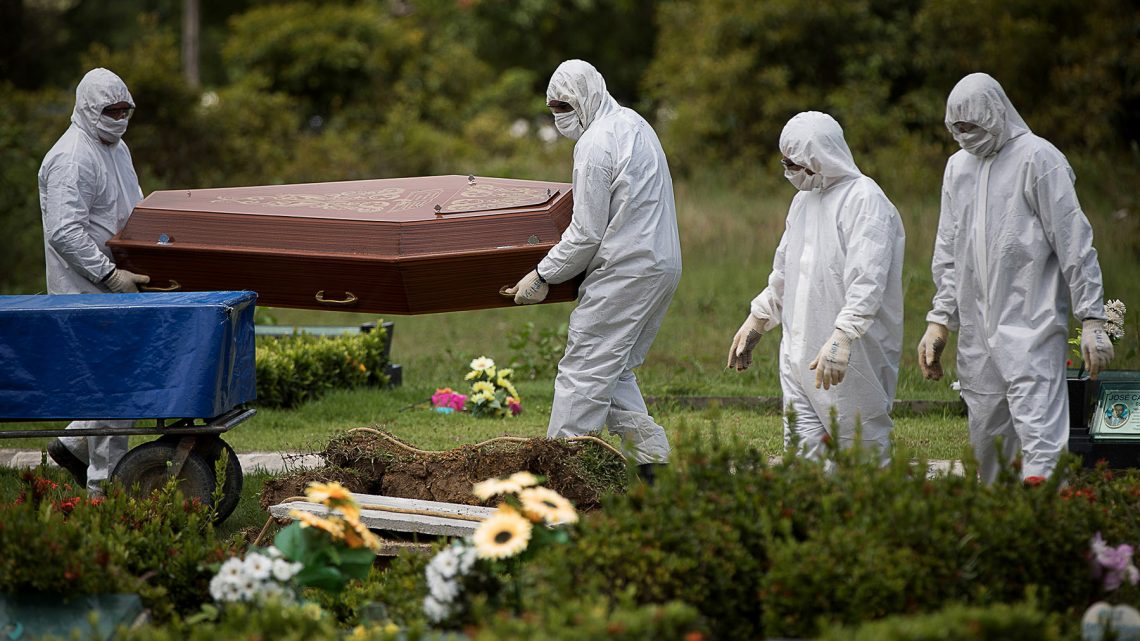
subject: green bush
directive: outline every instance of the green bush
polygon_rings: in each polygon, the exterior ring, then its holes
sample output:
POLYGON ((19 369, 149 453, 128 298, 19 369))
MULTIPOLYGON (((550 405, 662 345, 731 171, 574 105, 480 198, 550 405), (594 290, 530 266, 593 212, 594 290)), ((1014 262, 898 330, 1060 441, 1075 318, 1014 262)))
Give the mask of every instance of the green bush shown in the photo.
POLYGON ((138 498, 120 486, 112 486, 106 499, 87 500, 84 492, 28 471, 23 477, 24 489, 13 504, 4 506, 0 527, 0 593, 40 593, 60 595, 122 593, 137 592, 154 618, 161 621, 196 610, 208 597, 208 583, 212 575, 207 565, 224 560, 229 548, 215 537, 210 509, 195 501, 184 499, 173 483, 148 497, 138 498))
POLYGON ((955 605, 934 613, 914 616, 898 616, 852 628, 831 628, 818 641, 943 641, 951 639, 955 641, 1056 641, 1061 638, 1057 625, 1047 616, 1031 604, 997 605, 986 607, 971 607, 955 605))
MULTIPOLYGON (((1043 612, 1076 616, 1103 592, 1089 572, 1090 541, 1097 531, 1111 544, 1140 542, 1140 474, 1062 467, 1051 481, 1036 486, 1022 485, 1011 471, 993 487, 974 481, 972 468, 963 476, 927 478, 925 463, 912 464, 902 452, 886 470, 858 461, 856 453, 837 453, 837 470, 826 474, 820 465, 794 459, 771 467, 763 454, 712 439, 710 444, 680 445, 674 454, 675 464, 652 488, 636 486, 623 496, 614 496, 581 524, 573 551, 539 558, 529 569, 528 582, 546 601, 559 602, 577 596, 632 589, 639 604, 661 604, 676 600, 693 605, 709 623, 715 638, 809 637, 828 624, 853 624, 893 615, 933 612, 955 602, 978 606, 1019 602, 1034 593, 1043 612)), ((1138 603, 1140 595, 1131 585, 1113 593, 1118 601, 1138 603)))
POLYGON ((387 333, 380 322, 371 332, 356 335, 331 337, 296 334, 286 337, 260 339, 256 349, 257 404, 264 407, 290 408, 306 401, 318 398, 329 390, 351 388, 368 385, 383 386, 388 384, 389 378, 385 371, 387 364, 385 353, 387 333))

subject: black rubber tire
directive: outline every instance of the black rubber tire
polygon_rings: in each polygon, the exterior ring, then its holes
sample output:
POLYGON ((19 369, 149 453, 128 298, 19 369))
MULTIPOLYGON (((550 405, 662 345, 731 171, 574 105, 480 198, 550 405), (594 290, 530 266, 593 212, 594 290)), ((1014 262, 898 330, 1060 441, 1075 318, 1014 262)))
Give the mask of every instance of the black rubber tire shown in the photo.
MULTIPOLYGON (((139 487, 141 496, 148 496, 155 490, 164 486, 167 479, 168 466, 176 451, 176 446, 168 442, 157 440, 137 446, 126 453, 112 472, 112 480, 121 483, 128 488, 139 487)), ((206 505, 212 507, 213 495, 216 484, 213 466, 201 455, 192 451, 187 457, 178 475, 180 489, 184 497, 191 499, 196 498, 206 505)))

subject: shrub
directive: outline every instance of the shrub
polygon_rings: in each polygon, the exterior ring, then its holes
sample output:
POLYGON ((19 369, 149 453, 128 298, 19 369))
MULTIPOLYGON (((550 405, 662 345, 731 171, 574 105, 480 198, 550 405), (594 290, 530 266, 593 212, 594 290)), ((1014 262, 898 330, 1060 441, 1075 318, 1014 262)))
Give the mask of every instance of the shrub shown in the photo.
MULTIPOLYGON (((674 454, 674 466, 652 487, 636 486, 623 496, 608 497, 603 509, 585 518, 572 552, 545 556, 532 564, 528 584, 552 603, 586 595, 631 590, 639 604, 661 604, 676 600, 691 604, 708 620, 714 638, 808 637, 827 624, 853 624, 896 614, 932 613, 954 602, 980 606, 1018 602, 1035 592, 1041 611, 1078 616, 1101 592, 1089 569, 1090 540, 1098 530, 1112 544, 1140 542, 1136 512, 1140 502, 1140 477, 1134 472, 1080 471, 1069 460, 1049 482, 1025 486, 1010 472, 994 486, 983 485, 970 476, 927 477, 925 463, 914 464, 901 452, 886 470, 859 461, 857 453, 838 453, 836 469, 827 474, 821 465, 792 458, 774 467, 758 452, 712 439, 711 444, 682 445, 674 454)), ((1140 600, 1131 585, 1114 594, 1124 603, 1140 600)))
POLYGON ((155 619, 166 620, 177 614, 195 611, 208 598, 209 564, 223 560, 228 547, 217 540, 212 523, 212 511, 197 501, 186 500, 172 483, 148 497, 137 498, 121 487, 112 486, 105 500, 86 500, 82 491, 29 472, 22 477, 26 488, 14 504, 3 507, 4 517, 0 522, 0 593, 37 593, 67 595, 137 592, 155 619))
POLYGON ((387 363, 385 352, 387 333, 378 322, 377 327, 369 332, 356 335, 328 337, 299 334, 259 341, 256 353, 257 404, 264 407, 290 408, 306 401, 318 398, 331 389, 352 388, 366 385, 383 386, 390 380, 385 371, 387 363))
POLYGON ((1000 604, 984 608, 955 605, 931 614, 915 616, 898 616, 852 628, 834 628, 827 631, 818 641, 940 641, 948 639, 959 641, 1055 641, 1061 638, 1058 628, 1052 620, 1030 603, 1012 605, 1000 604))

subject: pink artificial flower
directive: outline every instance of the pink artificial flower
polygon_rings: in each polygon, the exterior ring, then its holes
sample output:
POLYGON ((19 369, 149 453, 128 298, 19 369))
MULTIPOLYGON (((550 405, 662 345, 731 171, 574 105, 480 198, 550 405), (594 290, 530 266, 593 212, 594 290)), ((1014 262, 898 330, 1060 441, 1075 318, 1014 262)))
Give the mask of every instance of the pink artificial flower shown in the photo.
POLYGON ((455 393, 451 388, 441 388, 436 390, 431 399, 433 407, 442 408, 450 408, 456 411, 464 411, 467 396, 462 394, 455 393))
POLYGON ((519 400, 510 396, 507 400, 508 407, 510 411, 512 416, 516 416, 520 414, 522 410, 521 404, 519 400))

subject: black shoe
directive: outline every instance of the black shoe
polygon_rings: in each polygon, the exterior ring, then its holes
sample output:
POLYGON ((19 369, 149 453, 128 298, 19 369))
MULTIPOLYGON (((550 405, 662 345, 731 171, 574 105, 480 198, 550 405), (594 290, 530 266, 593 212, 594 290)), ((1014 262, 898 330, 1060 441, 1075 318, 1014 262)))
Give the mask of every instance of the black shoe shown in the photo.
POLYGON ((638 471, 638 477, 642 479, 647 485, 653 485, 655 482, 658 469, 665 467, 666 463, 646 463, 637 465, 638 471))
POLYGON ((56 464, 70 473, 75 480, 81 490, 86 489, 87 481, 87 471, 88 465, 72 453, 60 439, 56 438, 47 445, 47 453, 56 464))

